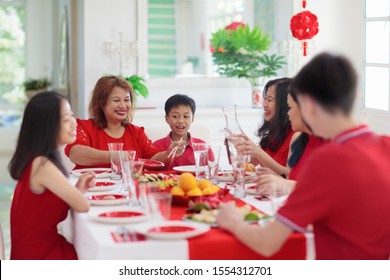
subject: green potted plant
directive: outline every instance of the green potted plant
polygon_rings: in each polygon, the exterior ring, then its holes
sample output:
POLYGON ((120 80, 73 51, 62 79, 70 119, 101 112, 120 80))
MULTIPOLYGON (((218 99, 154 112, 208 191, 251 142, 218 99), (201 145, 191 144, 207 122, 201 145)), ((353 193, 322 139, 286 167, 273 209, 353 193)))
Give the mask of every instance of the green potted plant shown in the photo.
POLYGON ((141 96, 145 98, 146 99, 149 95, 149 93, 148 88, 147 88, 145 79, 142 77, 137 75, 133 75, 129 77, 125 77, 125 81, 126 79, 131 85, 135 93, 136 97, 139 96, 141 96))
POLYGON ((286 64, 283 60, 284 56, 270 55, 265 53, 269 48, 271 42, 268 35, 264 35, 258 27, 254 27, 252 30, 245 24, 239 22, 235 22, 213 33, 210 40, 212 56, 214 64, 218 66, 217 71, 221 76, 243 78, 247 79, 252 84, 252 107, 259 107, 262 105, 261 98, 261 90, 257 87, 263 83, 265 78, 277 75, 276 71, 286 64))
POLYGON ((43 91, 47 90, 51 83, 47 78, 42 78, 40 79, 30 79, 26 80, 23 84, 27 98, 29 99, 36 94, 43 91))

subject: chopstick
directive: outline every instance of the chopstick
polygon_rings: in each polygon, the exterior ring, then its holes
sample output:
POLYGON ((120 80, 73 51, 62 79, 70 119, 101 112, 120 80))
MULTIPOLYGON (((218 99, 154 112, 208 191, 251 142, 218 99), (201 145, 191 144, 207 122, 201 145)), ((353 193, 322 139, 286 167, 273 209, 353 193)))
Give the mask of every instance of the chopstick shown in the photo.
POLYGON ((172 155, 172 159, 175 155, 179 145, 183 139, 183 136, 179 141, 178 145, 174 147, 167 157, 168 158, 170 158, 172 155))

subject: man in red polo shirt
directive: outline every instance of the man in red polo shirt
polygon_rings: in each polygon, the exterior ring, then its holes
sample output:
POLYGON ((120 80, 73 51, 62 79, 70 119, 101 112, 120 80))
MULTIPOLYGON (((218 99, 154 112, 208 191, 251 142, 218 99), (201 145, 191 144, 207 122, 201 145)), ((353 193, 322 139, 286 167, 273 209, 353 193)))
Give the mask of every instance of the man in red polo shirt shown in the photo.
POLYGON ((353 103, 356 89, 356 74, 351 64, 343 57, 324 53, 313 58, 307 65, 302 68, 293 81, 303 118, 313 130, 314 134, 331 141, 317 149, 308 160, 298 177, 296 188, 276 215, 276 220, 264 229, 249 226, 239 222, 242 217, 231 205, 225 205, 220 212, 218 219, 220 226, 236 235, 241 241, 261 254, 270 255, 278 251, 293 230, 305 232, 311 224, 315 237, 316 259, 389 259, 390 252, 390 137, 376 135, 366 126, 356 124, 352 116, 353 103))

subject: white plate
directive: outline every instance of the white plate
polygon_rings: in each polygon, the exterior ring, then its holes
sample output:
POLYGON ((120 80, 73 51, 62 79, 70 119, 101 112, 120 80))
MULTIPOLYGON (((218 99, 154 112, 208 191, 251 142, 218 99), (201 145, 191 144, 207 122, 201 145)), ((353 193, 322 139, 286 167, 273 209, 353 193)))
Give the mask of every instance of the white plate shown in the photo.
MULTIPOLYGON (((218 173, 218 180, 221 182, 234 182, 233 171, 222 171, 218 173)), ((245 181, 248 182, 252 181, 255 177, 256 172, 250 172, 246 171, 245 176, 245 181)))
POLYGON ((88 213, 91 218, 96 221, 104 223, 116 224, 129 223, 135 223, 147 220, 149 217, 147 214, 137 209, 125 208, 120 209, 110 210, 102 210, 98 211, 90 210, 88 213))
POLYGON ((109 178, 111 174, 111 168, 83 168, 85 169, 80 169, 72 170, 71 173, 76 176, 81 176, 83 173, 88 172, 93 172, 96 174, 96 178, 109 178))
POLYGON ((166 221, 158 223, 147 224, 136 226, 136 230, 137 232, 146 236, 149 238, 156 239, 170 240, 191 238, 205 233, 210 230, 210 226, 206 224, 202 223, 191 222, 179 221, 180 220, 175 221, 166 221))
POLYGON ((88 189, 88 192, 101 192, 108 191, 112 190, 116 188, 116 183, 108 181, 97 181, 94 187, 88 189))
POLYGON ((91 205, 107 206, 110 205, 117 205, 126 203, 128 200, 125 194, 100 194, 98 195, 91 195, 87 196, 87 198, 91 205))
MULTIPOLYGON (((194 165, 186 165, 184 166, 177 166, 173 167, 173 170, 177 171, 181 173, 187 172, 195 174, 196 168, 196 166, 194 165)), ((203 166, 201 166, 200 169, 201 172, 204 172, 205 167, 203 166)))

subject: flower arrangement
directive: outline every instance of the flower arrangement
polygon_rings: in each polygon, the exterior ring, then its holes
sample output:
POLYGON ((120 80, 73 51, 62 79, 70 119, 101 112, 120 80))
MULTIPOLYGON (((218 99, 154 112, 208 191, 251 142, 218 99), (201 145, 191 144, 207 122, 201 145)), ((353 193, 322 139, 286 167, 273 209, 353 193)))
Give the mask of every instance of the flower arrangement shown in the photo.
POLYGON ((256 27, 251 30, 248 25, 238 22, 233 22, 232 24, 213 33, 210 40, 213 61, 218 67, 217 71, 221 76, 230 77, 235 77, 248 79, 252 86, 259 85, 259 77, 269 77, 277 75, 276 70, 280 69, 286 62, 283 61, 284 56, 278 56, 274 54, 269 56, 263 52, 267 51, 271 43, 268 35, 263 35, 260 29, 256 27))

